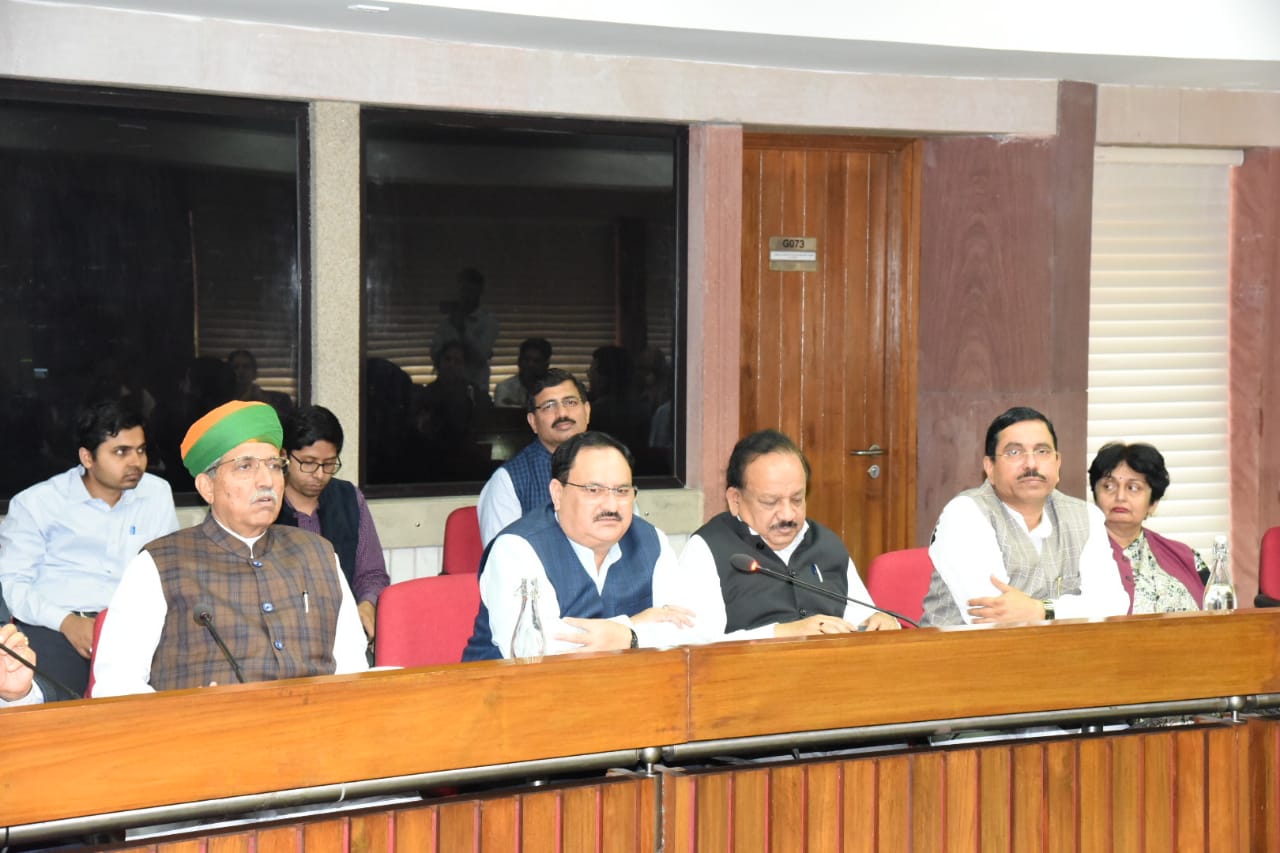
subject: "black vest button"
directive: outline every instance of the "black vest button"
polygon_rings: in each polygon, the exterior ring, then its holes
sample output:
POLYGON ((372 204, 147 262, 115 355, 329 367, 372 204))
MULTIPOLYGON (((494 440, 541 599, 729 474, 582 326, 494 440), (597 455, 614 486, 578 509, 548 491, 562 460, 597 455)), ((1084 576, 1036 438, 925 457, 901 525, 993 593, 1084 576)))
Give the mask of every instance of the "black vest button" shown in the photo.
POLYGON ((807 609, 802 608, 799 610, 799 614, 801 617, 805 617, 809 614, 808 613, 807 609))

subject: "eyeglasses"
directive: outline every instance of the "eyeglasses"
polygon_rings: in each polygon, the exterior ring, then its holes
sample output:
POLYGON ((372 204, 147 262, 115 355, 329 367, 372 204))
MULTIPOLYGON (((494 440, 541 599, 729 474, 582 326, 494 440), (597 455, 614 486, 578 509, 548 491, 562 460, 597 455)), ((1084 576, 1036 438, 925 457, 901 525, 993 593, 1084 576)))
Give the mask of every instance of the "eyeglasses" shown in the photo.
POLYGON ((251 477, 258 471, 260 466, 264 466, 270 475, 283 475, 287 468, 288 462, 287 458, 275 457, 260 458, 251 456, 242 456, 216 463, 205 471, 211 474, 219 468, 225 466, 231 466, 230 471, 233 476, 240 479, 247 479, 251 477))
POLYGON ((1098 490, 1109 495, 1114 495, 1122 488, 1129 496, 1138 496, 1150 490, 1150 484, 1137 480, 1118 481, 1110 477, 1099 481, 1097 485, 1098 490))
POLYGON ((566 485, 581 489, 586 493, 589 498, 594 500, 603 498, 606 494, 611 494, 624 501, 635 499, 639 489, 632 485, 626 485, 611 487, 598 484, 578 484, 567 481, 561 481, 566 485))
POLYGON ((1045 461, 1056 455, 1057 451, 1052 448, 1046 447, 1037 447, 1030 450, 1020 447, 1012 447, 996 455, 1009 459, 1012 461, 1017 461, 1023 458, 1033 458, 1038 461, 1045 461))
POLYGON ((535 406, 534 409, 544 413, 548 413, 558 408, 568 411, 575 409, 581 405, 583 401, 578 397, 574 396, 570 396, 559 400, 550 400, 546 402, 535 406))
POLYGON ((330 462, 324 462, 304 461, 299 459, 290 452, 289 457, 301 472, 311 474, 320 470, 329 475, 335 474, 342 468, 342 463, 340 459, 330 462))

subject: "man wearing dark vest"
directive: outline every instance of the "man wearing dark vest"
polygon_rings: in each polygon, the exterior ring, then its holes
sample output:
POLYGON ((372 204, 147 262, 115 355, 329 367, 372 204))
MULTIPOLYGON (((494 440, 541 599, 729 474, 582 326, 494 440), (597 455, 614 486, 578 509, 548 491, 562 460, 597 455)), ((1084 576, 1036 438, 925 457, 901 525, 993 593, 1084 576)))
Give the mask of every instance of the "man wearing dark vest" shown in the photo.
POLYGON ((337 417, 325 407, 314 405, 296 408, 283 419, 283 450, 289 461, 286 472, 284 499, 277 523, 301 528, 324 536, 333 546, 346 579, 355 597, 364 631, 370 642, 374 639, 377 600, 390 581, 377 531, 363 493, 350 482, 333 478, 342 466, 340 456, 345 435, 337 417))
POLYGON ((182 458, 210 512, 202 523, 150 542, 127 566, 101 631, 94 668, 95 696, 100 696, 361 671, 366 669, 366 641, 352 595, 328 541, 312 532, 274 524, 281 504, 287 459, 281 456, 282 428, 274 409, 265 403, 234 401, 214 409, 194 423, 181 444, 182 458), (215 640, 214 629, 228 648, 221 650, 215 640))
POLYGON ((691 536, 681 555, 681 569, 687 581, 710 576, 720 589, 718 608, 699 615, 705 630, 719 626, 726 639, 751 639, 871 630, 891 630, 900 627, 895 619, 852 602, 843 603, 766 574, 738 572, 729 562, 736 555, 745 554, 765 566, 838 594, 871 603, 871 599, 842 541, 833 531, 805 518, 810 466, 800 449, 789 437, 775 430, 761 430, 738 441, 728 462, 726 499, 730 509, 714 517, 691 536))
POLYGON ((1044 414, 1027 407, 1013 407, 995 418, 987 430, 983 463, 986 480, 981 486, 962 492, 943 508, 928 552, 935 568, 924 604, 923 625, 1010 624, 1066 617, 1100 617, 1125 614, 1130 604, 1111 551, 1102 513, 1096 506, 1058 492, 1060 461, 1053 425, 1044 414))
POLYGON ((482 540, 486 546, 507 526, 522 516, 547 505, 552 454, 564 441, 587 430, 591 409, 584 386, 569 372, 552 368, 534 381, 528 401, 527 421, 536 438, 494 473, 481 491, 477 508, 482 540))
POLYGON ((464 661, 513 657, 513 636, 523 608, 537 607, 547 654, 674 645, 698 641, 692 632, 695 616, 671 546, 664 533, 633 514, 636 491, 632 483, 632 456, 626 447, 605 433, 585 431, 560 445, 553 456, 548 503, 505 529, 487 549, 479 579, 482 601, 464 661), (532 583, 537 584, 537 596, 527 594, 532 583))

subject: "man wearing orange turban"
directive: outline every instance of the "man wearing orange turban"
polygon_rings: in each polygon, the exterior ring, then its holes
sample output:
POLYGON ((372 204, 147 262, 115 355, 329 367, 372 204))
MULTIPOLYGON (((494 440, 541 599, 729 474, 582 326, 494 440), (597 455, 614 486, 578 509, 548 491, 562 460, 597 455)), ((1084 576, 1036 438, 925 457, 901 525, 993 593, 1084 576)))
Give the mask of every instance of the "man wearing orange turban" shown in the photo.
POLYGON ((358 671, 366 669, 364 634, 353 598, 330 544, 322 537, 296 528, 273 526, 281 505, 287 460, 281 455, 282 428, 274 409, 265 403, 234 401, 214 409, 193 424, 182 443, 183 460, 210 512, 203 523, 151 542, 126 568, 99 638, 95 670, 95 697, 241 681, 258 681, 358 671))

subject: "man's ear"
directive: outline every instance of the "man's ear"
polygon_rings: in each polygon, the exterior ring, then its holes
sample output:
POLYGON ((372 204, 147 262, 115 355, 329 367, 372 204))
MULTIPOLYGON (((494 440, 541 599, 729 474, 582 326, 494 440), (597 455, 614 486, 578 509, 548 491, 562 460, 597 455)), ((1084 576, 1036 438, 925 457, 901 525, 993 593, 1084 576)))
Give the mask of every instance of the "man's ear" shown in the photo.
POLYGON ((556 479, 551 479, 549 486, 550 494, 554 509, 559 512, 564 487, 562 483, 556 479))
POLYGON ((591 408, 590 403, 583 399, 583 423, 584 429, 589 428, 591 408))
POLYGON ((78 457, 80 462, 87 470, 92 466, 95 461, 93 453, 86 448, 82 447, 78 449, 78 457))
POLYGON ((536 435, 536 422, 535 415, 532 411, 527 414, 527 421, 530 428, 536 435))
POLYGON ((990 480, 994 467, 994 461, 991 457, 983 456, 983 467, 984 473, 987 479, 990 480))
POLYGON ((741 491, 736 487, 729 486, 726 490, 725 496, 729 509, 730 513, 736 517, 740 515, 741 491))
POLYGON ((195 477, 195 486, 198 493, 207 504, 212 504, 213 488, 212 476, 206 472, 202 472, 195 477))

